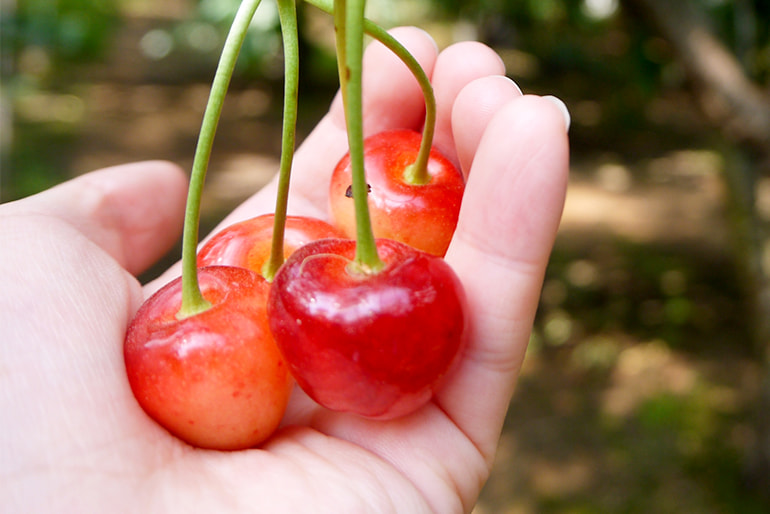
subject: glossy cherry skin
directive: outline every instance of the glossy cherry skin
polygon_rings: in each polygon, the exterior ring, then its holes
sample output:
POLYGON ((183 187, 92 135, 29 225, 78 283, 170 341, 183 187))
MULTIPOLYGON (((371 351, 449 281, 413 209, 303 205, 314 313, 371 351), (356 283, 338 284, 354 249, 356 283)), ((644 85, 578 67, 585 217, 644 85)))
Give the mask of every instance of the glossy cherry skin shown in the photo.
POLYGON ((444 260, 395 241, 381 239, 376 242, 380 256, 387 266, 373 275, 353 271, 355 241, 326 239, 310 243, 291 255, 275 277, 268 304, 271 330, 298 383, 308 395, 321 405, 336 411, 352 412, 365 417, 380 419, 391 419, 411 413, 428 402, 454 363, 464 343, 467 322, 464 292, 458 279, 444 260))
MULTIPOLYGON (((264 266, 270 254, 274 221, 274 214, 264 214, 229 226, 217 233, 202 246, 198 253, 197 260, 198 267, 220 265, 244 267, 261 274, 264 266)), ((336 237, 343 237, 341 232, 330 224, 318 219, 300 216, 287 216, 284 235, 284 258, 288 258, 296 249, 313 240, 336 237)))
POLYGON ((269 284, 256 273, 237 267, 207 267, 199 270, 199 280, 204 297, 212 303, 212 307, 204 312, 179 320, 175 316, 181 304, 181 281, 177 279, 158 291, 141 306, 128 329, 124 346, 124 356, 127 374, 134 395, 146 413, 174 435, 194 446, 220 450, 237 450, 256 446, 272 434, 282 419, 293 385, 293 380, 269 330, 266 307, 269 284))
MULTIPOLYGON (((421 141, 421 134, 410 130, 394 130, 380 133, 367 138, 364 143, 366 180, 370 188, 368 200, 372 225, 375 237, 394 239, 429 253, 440 256, 445 254, 455 229, 464 190, 464 177, 452 163, 435 149, 431 151, 428 164, 429 182, 421 185, 409 183, 404 176, 407 167, 413 163, 417 157, 421 141)), ((349 188, 352 183, 349 154, 337 164, 332 176, 330 188, 330 210, 333 223, 343 231, 346 237, 354 238, 356 231, 354 204, 349 188)))

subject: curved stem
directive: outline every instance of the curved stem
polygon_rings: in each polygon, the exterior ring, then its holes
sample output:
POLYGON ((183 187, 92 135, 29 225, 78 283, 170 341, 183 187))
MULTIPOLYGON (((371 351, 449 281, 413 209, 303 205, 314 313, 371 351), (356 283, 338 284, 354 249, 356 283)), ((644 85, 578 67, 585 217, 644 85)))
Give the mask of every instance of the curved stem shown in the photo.
POLYGON ((389 49, 406 65, 417 81, 422 91, 425 103, 425 118, 420 148, 415 162, 408 166, 404 173, 404 178, 408 183, 418 185, 427 184, 430 180, 427 167, 434 136, 437 111, 435 97, 431 82, 425 71, 410 52, 389 33, 372 22, 365 20, 365 27, 367 32, 389 49))
MULTIPOLYGON (((404 177, 407 182, 413 184, 424 184, 430 182, 430 177, 427 171, 427 165, 434 136, 436 120, 436 101, 431 82, 425 71, 411 53, 386 30, 370 20, 364 19, 364 30, 396 55, 406 65, 417 81, 423 93, 426 107, 425 119, 420 148, 416 160, 405 171, 404 177)), ((330 0, 305 0, 306 2, 329 14, 333 14, 334 9, 330 0)), ((343 91, 343 102, 345 93, 343 91)))
POLYGON ((295 0, 277 0, 283 42, 284 62, 284 93, 282 143, 273 232, 270 255, 262 270, 262 275, 271 282, 284 260, 284 237, 287 212, 290 177, 295 147, 299 74, 299 47, 296 6, 295 0))
POLYGON ((355 263, 363 272, 376 272, 384 266, 378 255, 369 212, 367 186, 364 168, 363 122, 362 103, 362 80, 364 21, 365 0, 334 0, 334 16, 339 58, 341 49, 344 56, 344 64, 340 65, 340 82, 343 93, 352 175, 352 188, 356 219, 356 242, 355 263))
POLYGON ((181 306, 176 318, 182 319, 207 310, 212 305, 203 297, 199 286, 196 260, 201 200, 204 182, 215 134, 225 97, 240 49, 260 0, 244 0, 239 7, 225 42, 212 85, 200 131, 192 168, 185 215, 182 251, 182 297, 181 306))

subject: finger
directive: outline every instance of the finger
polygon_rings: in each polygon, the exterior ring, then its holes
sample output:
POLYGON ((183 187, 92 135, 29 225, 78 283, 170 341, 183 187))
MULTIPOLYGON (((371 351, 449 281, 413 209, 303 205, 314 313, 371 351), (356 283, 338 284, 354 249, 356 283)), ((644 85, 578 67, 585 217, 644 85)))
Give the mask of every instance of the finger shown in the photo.
MULTIPOLYGON (((367 47, 364 57, 363 74, 363 110, 365 131, 367 135, 390 129, 403 128, 420 129, 424 114, 424 101, 421 89, 409 70, 393 53, 377 41, 367 47)), ((348 149, 347 135, 341 98, 338 94, 332 103, 329 111, 303 143, 296 153, 292 173, 290 211, 294 214, 302 214, 323 218, 327 217, 328 184, 333 169, 348 149)), ((432 38, 423 30, 412 27, 400 27, 389 32, 408 49, 430 76, 437 54, 437 47, 432 38)), ((229 224, 258 214, 274 211, 276 186, 275 181, 235 210, 225 221, 229 224)))
POLYGON ((456 233, 446 257, 463 282, 467 296, 471 324, 469 342, 456 372, 437 396, 438 403, 487 457, 491 459, 528 341, 545 269, 558 226, 563 206, 568 172, 568 143, 562 114, 550 101, 539 97, 525 96, 512 100, 494 116, 482 137, 467 185, 456 233))
POLYGON ((433 144, 446 156, 457 164, 457 159, 452 128, 452 110, 458 93, 469 83, 479 78, 494 75, 505 75, 505 67, 499 55, 486 45, 478 42, 467 41, 451 45, 439 54, 431 78, 434 88, 437 108, 436 131, 433 144))
POLYGON ((515 83, 507 77, 498 75, 481 78, 469 83, 458 93, 455 104, 451 114, 454 140, 458 160, 463 172, 467 177, 480 141, 485 129, 494 115, 505 105, 514 99, 521 96, 521 91, 515 83))
POLYGON ((182 171, 171 163, 152 161, 112 167, 86 174, 31 197, 3 205, 0 214, 14 215, 33 214, 53 217, 65 221, 107 252, 132 274, 139 274, 168 251, 181 234, 186 185, 186 180, 182 171))

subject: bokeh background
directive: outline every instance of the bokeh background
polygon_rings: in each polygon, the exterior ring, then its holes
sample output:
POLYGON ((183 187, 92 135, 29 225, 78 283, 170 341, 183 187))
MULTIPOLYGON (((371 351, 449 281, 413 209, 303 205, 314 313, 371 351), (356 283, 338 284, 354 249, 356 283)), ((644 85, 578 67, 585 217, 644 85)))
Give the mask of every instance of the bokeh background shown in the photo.
MULTIPOLYGON (((528 93, 558 95, 571 110, 571 179, 563 221, 548 270, 532 341, 502 437, 496 466, 474 513, 767 513, 770 487, 770 389, 768 355, 770 315, 770 1, 759 0, 369 0, 369 17, 386 26, 415 23, 431 32, 442 47, 461 40, 480 39, 500 51, 510 76, 528 93)), ((2 47, 0 94, 1 200, 12 201, 94 168, 144 159, 167 159, 189 168, 214 66, 237 0, 0 0, 2 47)), ((282 67, 279 28, 273 2, 265 0, 258 10, 229 95, 215 145, 204 203, 204 234, 234 205, 265 183, 277 171, 282 67)), ((300 7, 302 38, 301 139, 325 111, 337 85, 329 19, 315 8, 300 7)), ((178 255, 178 248, 144 278, 149 278, 178 255)))

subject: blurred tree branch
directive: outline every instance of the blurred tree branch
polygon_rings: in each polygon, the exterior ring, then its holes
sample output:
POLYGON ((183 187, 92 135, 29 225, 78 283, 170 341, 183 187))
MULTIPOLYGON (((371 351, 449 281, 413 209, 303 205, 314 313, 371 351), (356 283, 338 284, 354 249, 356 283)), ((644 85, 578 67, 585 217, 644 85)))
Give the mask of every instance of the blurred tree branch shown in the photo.
POLYGON ((648 18, 671 45, 685 67, 696 88, 704 113, 713 124, 724 129, 727 134, 764 152, 770 151, 770 95, 749 78, 736 55, 727 48, 716 36, 705 13, 690 0, 622 0, 625 7, 648 18))

